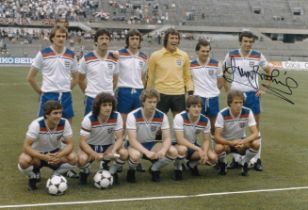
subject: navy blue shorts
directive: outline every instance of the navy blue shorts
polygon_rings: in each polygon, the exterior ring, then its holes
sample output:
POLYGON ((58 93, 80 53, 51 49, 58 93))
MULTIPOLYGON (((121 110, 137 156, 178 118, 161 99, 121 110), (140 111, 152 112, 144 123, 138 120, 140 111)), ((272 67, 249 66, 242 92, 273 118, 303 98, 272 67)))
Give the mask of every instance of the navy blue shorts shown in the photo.
MULTIPOLYGON (((155 141, 151 141, 153 142, 142 143, 142 146, 146 148, 147 150, 151 151, 151 150, 155 145, 156 144, 159 142, 155 141)), ((154 160, 148 159, 144 154, 142 158, 153 162, 154 161, 156 160, 154 160)))
POLYGON ((94 98, 93 98, 89 96, 85 96, 84 103, 85 108, 84 111, 84 116, 86 116, 90 111, 91 113, 92 109, 94 98))
POLYGON ((202 101, 202 108, 201 113, 204 115, 211 117, 216 117, 219 111, 219 98, 218 96, 216 97, 208 98, 200 97, 202 101))
POLYGON ((248 107, 249 108, 253 111, 254 114, 259 114, 261 113, 260 98, 259 96, 256 96, 256 92, 255 91, 251 91, 249 92, 244 92, 245 98, 244 106, 248 107))
MULTIPOLYGON (((46 167, 51 168, 49 169, 55 170, 59 168, 62 163, 56 165, 52 165, 47 162, 48 161, 42 160, 41 161, 39 168, 46 167)), ((49 152, 41 152, 44 154, 51 153, 55 153, 59 151, 61 149, 57 149, 49 152)))
POLYGON ((48 100, 52 100, 59 101, 62 105, 63 109, 63 113, 62 117, 69 119, 73 117, 74 117, 73 105, 71 92, 65 92, 61 93, 55 92, 45 92, 47 93, 42 93, 40 99, 39 110, 38 115, 39 117, 44 115, 44 108, 43 108, 45 104, 48 100))
POLYGON ((117 110, 118 112, 127 114, 133 110, 139 108, 141 105, 140 96, 143 89, 138 89, 121 87, 119 88, 118 89, 116 94, 117 96, 117 110))
MULTIPOLYGON (((193 155, 196 150, 194 150, 190 148, 188 148, 187 153, 187 159, 190 160, 191 160, 192 155, 193 155)), ((201 146, 197 143, 193 144, 199 147, 201 146)))
POLYGON ((103 145, 93 145, 89 144, 89 145, 92 149, 94 151, 97 153, 103 153, 113 144, 103 145))

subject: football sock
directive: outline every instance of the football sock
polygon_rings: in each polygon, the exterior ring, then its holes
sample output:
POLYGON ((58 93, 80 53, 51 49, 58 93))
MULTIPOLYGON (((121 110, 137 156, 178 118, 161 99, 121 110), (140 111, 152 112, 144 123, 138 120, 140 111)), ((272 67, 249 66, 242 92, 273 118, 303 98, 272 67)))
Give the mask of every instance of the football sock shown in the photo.
POLYGON ((241 159, 242 159, 240 154, 234 153, 232 155, 235 161, 235 162, 240 163, 241 163, 241 159))
POLYGON ((252 164, 256 163, 259 158, 260 160, 261 154, 262 142, 261 133, 259 132, 258 134, 260 138, 259 142, 260 140, 260 145, 259 149, 257 153, 250 161, 252 164))
POLYGON ((118 158, 114 161, 113 162, 113 163, 109 171, 111 174, 115 174, 122 165, 124 165, 124 161, 118 158))
POLYGON ((226 156, 227 158, 226 152, 223 152, 218 155, 219 162, 227 163, 227 159, 226 156))
POLYGON ((192 160, 188 162, 188 165, 191 167, 189 168, 194 168, 198 165, 199 161, 200 160, 192 160))
POLYGON ((83 166, 78 168, 80 168, 80 172, 82 173, 89 174, 90 172, 90 163, 88 163, 86 164, 83 166))
POLYGON ((132 170, 136 170, 136 168, 139 162, 136 162, 132 161, 129 157, 128 163, 129 169, 132 170))
POLYGON ((24 169, 22 168, 21 168, 20 164, 18 164, 18 168, 20 172, 24 174, 30 178, 36 178, 36 175, 33 171, 33 167, 34 169, 33 165, 29 166, 29 167, 24 169))
POLYGON ((74 168, 74 166, 68 163, 64 163, 62 164, 55 170, 54 170, 53 174, 56 175, 62 174, 65 173, 70 170, 74 168))
POLYGON ((251 160, 255 155, 256 157, 257 151, 250 148, 248 150, 247 148, 244 158, 244 163, 249 163, 250 159, 251 160))
POLYGON ((173 159, 166 157, 164 157, 154 162, 151 168, 152 171, 159 171, 160 169, 161 168, 167 165, 171 162, 173 161, 173 159))
POLYGON ((182 156, 178 156, 175 161, 174 165, 175 165, 176 170, 181 170, 182 172, 183 168, 182 165, 184 161, 184 158, 186 157, 182 156))

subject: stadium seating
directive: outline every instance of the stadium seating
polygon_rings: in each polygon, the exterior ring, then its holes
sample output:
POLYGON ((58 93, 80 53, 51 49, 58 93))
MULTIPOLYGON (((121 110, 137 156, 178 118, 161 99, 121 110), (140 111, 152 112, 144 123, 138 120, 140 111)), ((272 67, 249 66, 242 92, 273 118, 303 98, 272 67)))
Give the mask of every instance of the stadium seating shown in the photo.
MULTIPOLYGON (((66 5, 76 9, 69 12, 68 18, 70 21, 74 20, 89 28, 112 26, 114 30, 122 30, 126 27, 128 22, 132 26, 147 29, 143 31, 145 35, 143 46, 143 50, 149 54, 156 49, 161 47, 157 42, 157 32, 161 32, 168 25, 179 27, 187 37, 182 39, 181 47, 188 52, 191 56, 195 55, 194 48, 198 38, 203 37, 210 38, 213 49, 213 55, 222 60, 228 50, 238 48, 237 32, 244 28, 252 29, 256 33, 260 40, 256 42, 255 47, 263 52, 269 60, 291 60, 308 61, 306 50, 308 46, 308 42, 306 41, 285 44, 283 34, 277 34, 279 41, 275 41, 253 28, 270 28, 301 29, 307 28, 306 20, 308 16, 304 11, 308 11, 308 6, 305 0, 232 0, 232 7, 229 0, 194 0, 187 3, 187 0, 132 0, 128 1, 124 0, 99 1, 79 0, 75 1, 69 0, 56 0, 52 1, 46 0, 48 6, 53 6, 66 5), (196 27, 193 29, 200 29, 200 27, 212 26, 227 27, 237 27, 238 29, 232 32, 228 33, 209 32, 207 33, 191 29, 193 31, 188 32, 185 26, 196 27), (150 32, 151 38, 147 37, 147 33, 152 31, 147 23, 151 24, 158 30, 150 32), (52 3, 56 1, 59 5, 52 3)), ((43 36, 29 40, 26 35, 20 34, 15 38, 11 38, 0 35, 0 40, 4 40, 7 45, 7 55, 22 56, 33 57, 39 49, 48 45, 48 41, 44 40, 43 36)), ((23 5, 16 0, 6 2, 6 3, 0 6, 0 11, 6 14, 14 14, 14 5, 23 9, 26 4, 41 5, 43 1, 25 0, 23 5)), ((76 32, 70 32, 70 40, 68 44, 78 52, 82 48, 86 51, 93 49, 93 42, 91 38, 87 39, 83 37, 80 44, 75 42, 76 36, 76 32)), ((19 15, 32 19, 30 27, 44 27, 43 23, 37 22, 38 17, 29 16, 27 12, 24 12, 19 15)), ((124 46, 124 40, 112 41, 111 49, 118 49, 124 46)), ((2 30, 15 30, 13 37, 16 36, 16 23, 10 27, 0 28, 2 30)), ((0 19, 3 20, 3 14, 0 19)))

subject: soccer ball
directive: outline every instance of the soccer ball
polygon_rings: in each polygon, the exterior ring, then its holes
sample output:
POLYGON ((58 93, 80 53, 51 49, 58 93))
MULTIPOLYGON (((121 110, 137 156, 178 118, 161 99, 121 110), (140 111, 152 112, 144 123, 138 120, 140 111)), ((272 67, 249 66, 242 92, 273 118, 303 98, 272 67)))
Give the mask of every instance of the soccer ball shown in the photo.
POLYGON ((94 186, 99 189, 105 189, 111 187, 113 183, 113 177, 110 173, 109 171, 105 170, 100 170, 99 169, 93 178, 94 182, 94 186))
POLYGON ((65 177, 61 175, 52 175, 47 181, 46 186, 48 193, 52 195, 63 195, 64 193, 68 188, 68 186, 67 181, 65 177))

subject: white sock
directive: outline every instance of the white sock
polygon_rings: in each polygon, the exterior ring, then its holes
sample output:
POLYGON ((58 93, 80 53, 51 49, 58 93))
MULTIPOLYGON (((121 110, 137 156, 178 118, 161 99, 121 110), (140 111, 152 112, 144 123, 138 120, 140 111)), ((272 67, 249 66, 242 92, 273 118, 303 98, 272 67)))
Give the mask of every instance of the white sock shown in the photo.
POLYGON ((80 168, 80 172, 82 173, 89 174, 90 172, 90 163, 86 163, 84 166, 80 167, 78 168, 80 168))
POLYGON ((36 178, 36 175, 33 171, 33 167, 34 169, 33 165, 32 165, 25 169, 21 168, 20 164, 18 164, 18 167, 19 171, 30 178, 36 178))
POLYGON ((241 163, 241 155, 237 153, 233 153, 232 155, 235 161, 235 162, 240 163, 241 163))
POLYGON ((140 162, 133 162, 129 157, 128 162, 129 170, 136 170, 136 168, 139 163, 140 162))
POLYGON ((54 170, 53 174, 55 175, 59 175, 65 173, 70 170, 74 168, 74 166, 68 163, 64 163, 60 165, 58 169, 54 170))
POLYGON ((109 171, 111 174, 115 174, 122 165, 124 165, 124 161, 118 158, 114 161, 113 162, 112 166, 111 166, 109 171))
POLYGON ((188 163, 191 168, 193 168, 197 166, 199 162, 199 160, 190 160, 188 163))
POLYGON ((176 170, 178 170, 182 171, 183 169, 182 165, 184 161, 184 158, 186 157, 182 156, 178 156, 175 161, 174 163, 176 170))
POLYGON ((219 162, 227 163, 227 161, 226 156, 227 158, 226 152, 222 152, 222 153, 218 155, 219 162))
POLYGON ((250 148, 248 150, 247 148, 243 161, 243 163, 249 163, 250 159, 251 160, 255 155, 256 157, 257 151, 250 148))
POLYGON ((155 162, 154 163, 151 168, 152 171, 159 171, 160 169, 161 168, 167 165, 174 160, 167 157, 164 157, 160 159, 155 162))
POLYGON ((260 136, 260 140, 258 141, 260 141, 260 145, 259 149, 257 153, 250 161, 251 164, 253 164, 257 162, 257 160, 261 158, 261 154, 262 142, 261 134, 259 131, 258 135, 260 136))

